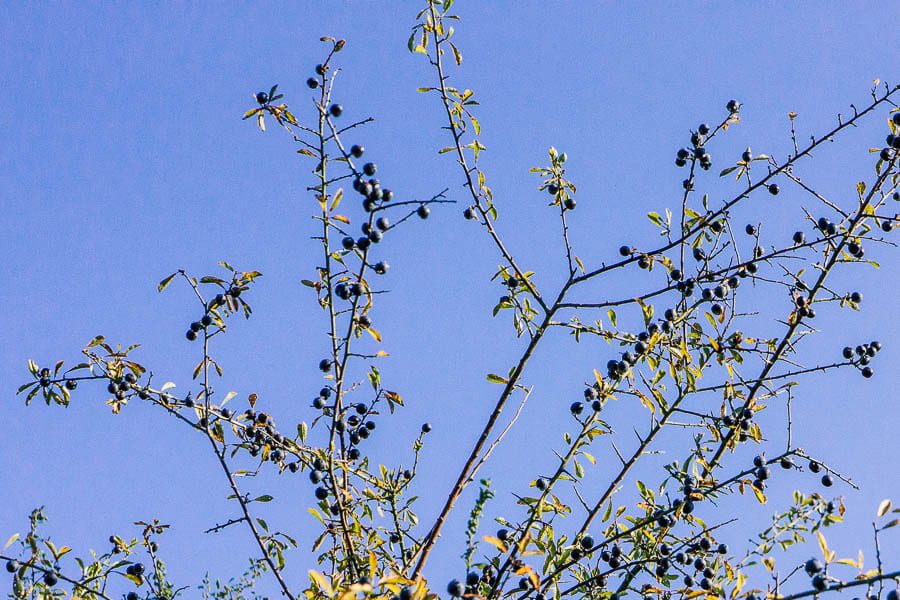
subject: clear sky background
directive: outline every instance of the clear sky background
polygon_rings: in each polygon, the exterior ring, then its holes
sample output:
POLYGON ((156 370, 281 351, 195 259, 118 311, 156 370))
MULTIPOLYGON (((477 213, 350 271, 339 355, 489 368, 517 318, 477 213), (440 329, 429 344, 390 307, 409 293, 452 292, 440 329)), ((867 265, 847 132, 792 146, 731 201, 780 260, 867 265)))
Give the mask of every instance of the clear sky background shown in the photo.
MULTIPOLYGON (((226 488, 205 441, 159 411, 133 402, 119 417, 109 414, 103 391, 82 386, 69 409, 23 406, 14 389, 27 378, 25 360, 76 362, 83 344, 99 333, 121 343, 141 342, 138 359, 185 392, 198 348, 184 341, 184 329, 198 314, 186 289, 156 294, 155 283, 178 267, 205 274, 220 260, 265 273, 252 296, 256 313, 248 323, 236 322, 216 352, 226 370, 225 388, 259 395, 261 405, 287 423, 313 418, 308 402, 322 384, 316 365, 325 352, 322 315, 300 278, 311 278, 316 262, 309 169, 278 130, 263 134, 240 118, 254 92, 278 82, 301 121, 313 114, 304 82, 322 56, 321 34, 346 37, 337 94, 349 120, 374 115, 376 123, 347 140, 365 144, 385 183, 404 198, 425 198, 447 186, 457 201, 465 197, 453 160, 435 153, 446 141, 436 99, 414 91, 434 81, 425 61, 408 53, 405 45, 418 2, 302 3, 281 4, 7 4, 0 8, 0 212, 5 226, 0 242, 2 341, 0 355, 0 536, 24 529, 29 509, 45 504, 55 538, 84 554, 139 519, 157 517, 174 526, 162 541, 176 583, 197 584, 205 571, 220 577, 236 573, 254 553, 242 529, 206 537, 200 532, 235 512, 225 501, 226 488)), ((499 227, 516 255, 550 290, 564 267, 554 219, 527 168, 544 163, 549 144, 569 153, 569 175, 580 187, 571 234, 577 252, 588 265, 612 257, 620 244, 649 245, 657 235, 644 213, 677 204, 684 175, 671 161, 698 123, 721 120, 729 97, 743 101, 742 123, 712 148, 715 168, 699 182, 718 201, 737 189, 714 176, 747 146, 783 158, 790 150, 787 113, 795 110, 801 140, 832 127, 838 114, 865 105, 873 78, 897 82, 898 6, 889 2, 638 4, 459 1, 458 41, 465 57, 459 84, 477 90, 487 152, 483 161, 501 209, 499 227)), ((369 444, 373 455, 394 464, 410 462, 409 446, 422 420, 433 422, 417 489, 422 520, 430 522, 450 485, 449 468, 467 454, 499 390, 484 374, 505 371, 522 350, 507 321, 489 314, 502 289, 489 281, 499 260, 458 204, 399 231, 380 252, 393 266, 376 320, 391 356, 382 367, 384 381, 408 400, 401 417, 382 422, 369 444)), ((862 491, 835 485, 850 510, 845 526, 827 534, 843 556, 872 555, 870 521, 881 498, 899 499, 897 256, 894 248, 871 246, 867 251, 883 268, 846 268, 833 279, 834 289, 864 292, 863 312, 823 308, 816 323, 827 331, 805 348, 808 364, 836 360, 842 346, 879 338, 885 345, 870 381, 849 370, 804 383, 795 396, 797 442, 855 479, 862 491)), ((482 474, 497 481, 498 498, 487 513, 514 516, 509 495, 552 464, 563 430, 572 426, 566 407, 613 351, 593 341, 577 347, 559 333, 548 338, 525 379, 536 390, 517 429, 482 474)), ((871 180, 873 159, 866 149, 884 143, 886 110, 802 164, 798 173, 848 206, 858 179, 871 180)), ((784 180, 782 195, 756 199, 737 218, 774 218, 764 237, 769 244, 786 242, 810 200, 784 180)), ((314 522, 305 511, 313 491, 304 477, 270 484, 277 501, 266 507, 266 518, 294 531, 307 549, 314 522)), ((817 479, 807 475, 775 480, 768 507, 750 510, 724 537, 737 546, 788 500, 791 489, 818 490, 817 479)), ((450 523, 429 571, 440 579, 461 575, 462 528, 471 492, 450 523)), ((594 449, 597 481, 613 469, 611 449, 601 440, 594 449)), ((781 450, 783 407, 772 410, 770 455, 781 450)), ((299 552, 290 558, 290 580, 299 585, 311 563, 299 552)), ((762 298, 759 310, 783 317, 785 298, 762 298)), ((617 405, 609 417, 627 433, 630 413, 617 405)), ((887 532, 882 552, 900 557, 898 535, 887 532)), ((751 449, 729 465, 746 466, 751 449)), ((595 290, 601 298, 617 293, 609 286, 595 290)), ((619 280, 650 287, 650 278, 619 280)))

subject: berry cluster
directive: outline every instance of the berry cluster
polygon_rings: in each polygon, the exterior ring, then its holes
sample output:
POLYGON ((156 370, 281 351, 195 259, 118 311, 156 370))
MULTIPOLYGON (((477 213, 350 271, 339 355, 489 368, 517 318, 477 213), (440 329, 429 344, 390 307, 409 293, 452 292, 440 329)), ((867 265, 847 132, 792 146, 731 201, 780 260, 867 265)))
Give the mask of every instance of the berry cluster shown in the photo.
MULTIPOLYGON (((900 150, 900 135, 896 135, 891 133, 886 136, 886 146, 880 151, 879 156, 880 159, 885 162, 890 162, 896 157, 898 148, 900 150)), ((895 127, 900 127, 900 112, 895 112, 892 116, 892 122, 895 127)))
MULTIPOLYGON (((692 132, 690 140, 692 148, 690 150, 686 148, 680 148, 676 154, 675 164, 679 167, 685 167, 689 161, 696 161, 703 170, 709 170, 712 165, 712 159, 704 145, 711 133, 711 129, 706 123, 702 123, 698 127, 696 132, 692 132)), ((731 119, 740 111, 740 103, 736 100, 731 100, 725 105, 731 119)), ((689 189, 691 185, 689 180, 685 180, 684 189, 689 189)), ((745 153, 745 160, 750 161, 749 148, 745 153)))
POLYGON ((217 309, 221 307, 236 306, 237 299, 241 296, 242 292, 246 291, 247 287, 239 285, 233 283, 222 293, 217 294, 213 299, 206 304, 205 312, 201 319, 191 323, 184 336, 190 341, 194 341, 198 339, 199 332, 204 331, 218 321, 218 316, 217 309))
MULTIPOLYGON (((867 344, 857 345, 854 349, 848 346, 843 348, 842 353, 843 358, 851 362, 860 372, 866 378, 870 378, 874 375, 874 371, 869 365, 871 359, 875 357, 882 347, 880 341, 873 341, 867 344)), ((850 296, 850 301, 858 304, 862 299, 861 294, 854 292, 850 296)))
POLYGON ((741 443, 749 439, 749 432, 753 426, 754 411, 749 408, 740 408, 731 415, 725 415, 722 419, 722 425, 727 429, 737 431, 737 438, 741 443))
MULTIPOLYGON (((250 455, 256 457, 266 448, 267 453, 263 455, 263 459, 268 460, 293 472, 299 470, 300 464, 296 462, 282 464, 286 457, 286 448, 284 436, 276 430, 273 420, 266 412, 257 412, 250 407, 242 414, 247 423, 238 431, 248 446, 250 455)), ((223 408, 220 413, 223 419, 230 419, 232 415, 228 408, 223 408)), ((201 418, 201 427, 209 424, 201 418)))

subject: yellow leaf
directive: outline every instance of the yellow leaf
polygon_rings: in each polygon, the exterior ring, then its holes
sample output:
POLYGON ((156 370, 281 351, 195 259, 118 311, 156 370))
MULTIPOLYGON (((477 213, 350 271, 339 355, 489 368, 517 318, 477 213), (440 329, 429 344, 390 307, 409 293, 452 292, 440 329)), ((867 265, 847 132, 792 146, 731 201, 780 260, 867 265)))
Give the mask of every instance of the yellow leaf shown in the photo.
POLYGON ((333 595, 333 591, 330 584, 324 575, 314 570, 309 570, 308 573, 310 578, 317 586, 321 590, 329 597, 333 595))
POLYGON ((505 543, 497 538, 492 536, 484 536, 483 540, 488 543, 493 545, 499 549, 502 553, 506 553, 508 549, 505 543))
POLYGON ((860 579, 865 579, 873 577, 882 573, 879 569, 872 569, 856 576, 855 579, 859 580, 860 579))
POLYGON ((750 486, 760 504, 766 504, 767 500, 765 495, 758 488, 754 486, 750 486))
POLYGON ((530 529, 519 541, 517 545, 520 553, 524 553, 526 549, 528 544, 532 540, 530 529))
POLYGON ((540 579, 535 571, 531 570, 529 574, 529 578, 531 582, 534 589, 540 589, 540 579))
POLYGON ((325 523, 324 519, 320 513, 315 509, 311 507, 306 510, 311 514, 317 519, 324 524, 325 523))
MULTIPOLYGON (((332 217, 333 219, 341 222, 346 224, 350 224, 350 219, 345 216, 341 215, 333 215, 332 217)), ((332 209, 333 211, 333 206, 332 209)))
POLYGON ((819 545, 824 557, 827 558, 828 556, 828 549, 826 541, 822 533, 817 531, 817 534, 819 545))
POLYGON ((650 410, 652 414, 655 414, 655 407, 648 397, 639 390, 635 390, 635 392, 638 396, 642 404, 650 410))
POLYGON ((892 507, 892 503, 890 499, 884 499, 880 504, 877 511, 877 517, 879 518, 883 516, 890 511, 891 507, 892 507))
MULTIPOLYGON (((396 573, 392 573, 386 577, 380 578, 379 583, 385 586, 394 586, 405 585, 410 582, 396 573)), ((396 591, 399 592, 399 587, 395 590, 391 587, 391 591, 396 591)))
MULTIPOLYGON (((343 188, 339 188, 336 193, 334 199, 330 208, 331 211, 335 210, 340 203, 343 196, 343 188)), ((349 223, 349 220, 347 220, 346 223, 349 223)))
POLYGON ((739 571, 737 575, 737 581, 735 586, 733 589, 734 595, 739 594, 743 588, 747 580, 743 572, 739 571))

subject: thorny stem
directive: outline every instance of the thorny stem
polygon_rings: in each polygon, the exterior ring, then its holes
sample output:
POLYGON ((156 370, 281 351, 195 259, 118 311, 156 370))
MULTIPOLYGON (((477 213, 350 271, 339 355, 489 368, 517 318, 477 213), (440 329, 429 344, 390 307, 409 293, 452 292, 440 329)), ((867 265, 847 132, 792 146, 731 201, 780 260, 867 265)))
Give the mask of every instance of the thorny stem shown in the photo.
MULTIPOLYGON (((457 159, 464 173, 466 184, 475 206, 481 215, 481 220, 494 243, 505 259, 509 263, 528 290, 546 313, 549 309, 537 290, 527 278, 505 246, 495 229, 481 196, 472 177, 473 168, 470 167, 464 153, 461 140, 463 134, 455 124, 446 85, 446 77, 443 71, 442 51, 441 46, 442 42, 436 27, 432 27, 432 32, 435 45, 435 56, 433 64, 437 72, 440 94, 443 106, 449 122, 449 129, 454 139, 454 143, 457 159)), ((429 7, 432 21, 436 26, 438 19, 433 2, 429 2, 429 7)))
MULTIPOLYGON (((243 514, 243 518, 259 548, 265 561, 276 579, 284 596, 290 600, 294 600, 294 596, 291 592, 278 567, 273 560, 258 530, 253 518, 250 514, 247 497, 243 495, 238 487, 225 456, 225 444, 220 448, 210 430, 210 424, 207 420, 206 426, 202 428, 209 441, 243 514)), ((209 409, 210 399, 212 391, 209 384, 209 336, 204 328, 203 353, 203 373, 204 417, 208 420, 211 413, 209 409)), ((205 308, 207 303, 203 302, 205 308)))
MULTIPOLYGON (((846 233, 838 242, 833 252, 822 269, 814 285, 810 287, 808 295, 810 304, 814 301, 816 295, 822 287, 841 254, 841 251, 856 228, 867 216, 866 210, 875 194, 881 187, 891 173, 897 158, 888 164, 864 200, 860 204, 855 215, 846 228, 846 233)), ((748 392, 743 408, 749 407, 772 370, 786 350, 791 346, 791 339, 802 322, 798 314, 793 323, 791 323, 772 355, 763 368, 759 376, 748 392)), ((703 473, 704 477, 708 477, 718 463, 733 438, 734 430, 729 430, 723 438, 712 459, 706 462, 703 473)))
MULTIPOLYGON (((474 185, 472 173, 478 169, 470 167, 464 154, 461 140, 463 133, 456 124, 451 107, 443 68, 441 39, 438 26, 439 21, 434 2, 429 2, 432 36, 435 46, 434 57, 431 61, 437 72, 441 99, 448 121, 457 158, 466 178, 466 184, 484 225, 503 256, 521 278, 532 295, 545 311, 544 319, 536 329, 528 346, 514 369, 498 401, 449 494, 434 524, 419 546, 419 559, 412 574, 413 580, 420 574, 447 518, 457 499, 474 474, 470 472, 478 457, 508 398, 516 386, 525 366, 548 327, 553 324, 551 317, 562 307, 582 307, 563 303, 566 293, 574 285, 634 262, 642 255, 656 255, 680 246, 682 254, 687 240, 717 218, 727 214, 730 208, 764 185, 775 176, 789 169, 800 159, 847 127, 854 126, 855 122, 889 99, 900 87, 889 89, 880 99, 873 94, 873 101, 864 111, 855 111, 853 118, 845 122, 841 120, 835 128, 819 138, 813 138, 807 147, 791 156, 784 164, 771 169, 767 175, 716 210, 710 212, 689 231, 682 229, 680 237, 655 250, 639 253, 611 265, 606 265, 577 277, 572 273, 552 305, 547 305, 523 274, 501 241, 474 185)), ((677 400, 641 444, 636 454, 623 465, 623 473, 616 477, 601 498, 600 506, 609 497, 677 407, 677 400)), ((789 332, 773 354, 748 399, 749 404, 764 382, 770 370, 790 345, 790 341, 800 321, 789 327, 789 332)), ((731 434, 730 430, 714 461, 720 457, 731 434)), ((813 289, 817 291, 825 280, 821 277, 813 289)), ((832 257, 832 266, 845 237, 832 257)), ((598 510, 595 506, 588 519, 588 524, 598 510)), ((751 262, 762 260, 755 257, 751 262)))
POLYGON ((767 175, 735 197, 727 201, 718 209, 709 213, 687 232, 682 232, 682 236, 656 249, 633 255, 610 265, 605 265, 575 278, 575 283, 579 283, 639 260, 640 254, 651 255, 660 254, 684 243, 708 224, 717 218, 724 215, 736 204, 767 184, 771 179, 787 170, 800 159, 808 155, 816 148, 826 142, 831 141, 836 134, 853 125, 864 116, 873 111, 882 104, 888 101, 890 97, 900 89, 899 85, 887 91, 882 97, 876 99, 865 109, 857 113, 850 120, 840 123, 829 132, 817 138, 813 138, 808 146, 788 159, 784 164, 770 171, 767 175))
MULTIPOLYGON (((27 562, 22 565, 28 568, 32 569, 44 574, 48 573, 52 573, 59 579, 71 584, 77 588, 84 591, 87 597, 91 597, 95 596, 107 600, 113 600, 103 592, 89 587, 83 582, 71 578, 64 575, 58 571, 53 569, 48 569, 35 563, 27 562)), ((0 560, 7 561, 18 560, 13 557, 0 554, 0 560)), ((86 581, 92 581, 100 577, 92 577, 86 581)))
MULTIPOLYGON (((343 484, 339 485, 333 458, 336 450, 336 437, 337 423, 342 413, 343 380, 345 363, 338 360, 340 350, 337 335, 337 326, 334 302, 331 259, 328 185, 327 172, 326 131, 327 107, 334 78, 328 78, 328 66, 335 51, 333 49, 324 62, 320 99, 317 106, 318 118, 317 130, 319 167, 317 171, 320 182, 318 196, 322 209, 322 222, 323 228, 322 241, 325 264, 324 269, 326 281, 326 300, 329 317, 329 330, 332 349, 332 359, 335 383, 335 400, 333 406, 332 422, 329 427, 329 444, 327 462, 329 477, 337 506, 341 529, 341 536, 346 562, 348 563, 351 575, 356 571, 355 556, 353 542, 350 536, 344 492, 348 485, 346 468, 341 471, 343 484)), ((341 459, 345 458, 343 436, 340 437, 341 459)))
POLYGON ((830 586, 823 591, 811 590, 799 593, 782 596, 777 596, 777 600, 797 600, 818 595, 822 593, 842 590, 853 587, 865 585, 867 586, 877 582, 882 582, 889 579, 895 579, 900 578, 900 571, 892 571, 894 572, 885 573, 845 582, 840 582, 830 586))
POLYGON ((473 467, 476 463, 508 399, 514 391, 526 365, 546 331, 553 312, 547 312, 543 322, 538 327, 514 369, 507 382, 477 441, 458 476, 433 526, 423 540, 418 552, 419 558, 410 579, 415 579, 420 573, 426 563, 431 550, 449 514, 466 485, 474 476, 473 467))

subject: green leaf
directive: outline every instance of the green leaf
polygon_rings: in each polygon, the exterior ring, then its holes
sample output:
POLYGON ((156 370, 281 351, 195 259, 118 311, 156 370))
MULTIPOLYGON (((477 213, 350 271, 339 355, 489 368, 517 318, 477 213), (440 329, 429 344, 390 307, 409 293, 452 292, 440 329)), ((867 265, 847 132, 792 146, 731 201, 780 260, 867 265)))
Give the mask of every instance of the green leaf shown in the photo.
POLYGON ((455 61, 457 66, 461 65, 462 59, 462 55, 460 50, 451 41, 450 45, 453 52, 455 61))
POLYGON ((177 276, 178 272, 175 272, 170 275, 159 282, 158 287, 158 292, 164 291, 174 278, 177 276))
POLYGON ((610 518, 612 514, 612 502, 609 502, 609 503, 602 519, 602 522, 607 522, 610 518))
POLYGON ((264 495, 259 496, 253 500, 256 502, 261 502, 265 503, 270 502, 274 499, 271 495, 266 494, 264 495))
POLYGON ((308 431, 308 427, 305 421, 298 424, 297 427, 298 434, 301 441, 301 443, 305 444, 307 436, 308 431))
POLYGON ((509 383, 507 379, 496 374, 492 373, 487 375, 487 380, 492 383, 503 384, 509 383))
POLYGON ((26 397, 25 402, 26 406, 30 404, 30 402, 37 394, 41 389, 39 386, 35 386, 35 387, 26 397))

